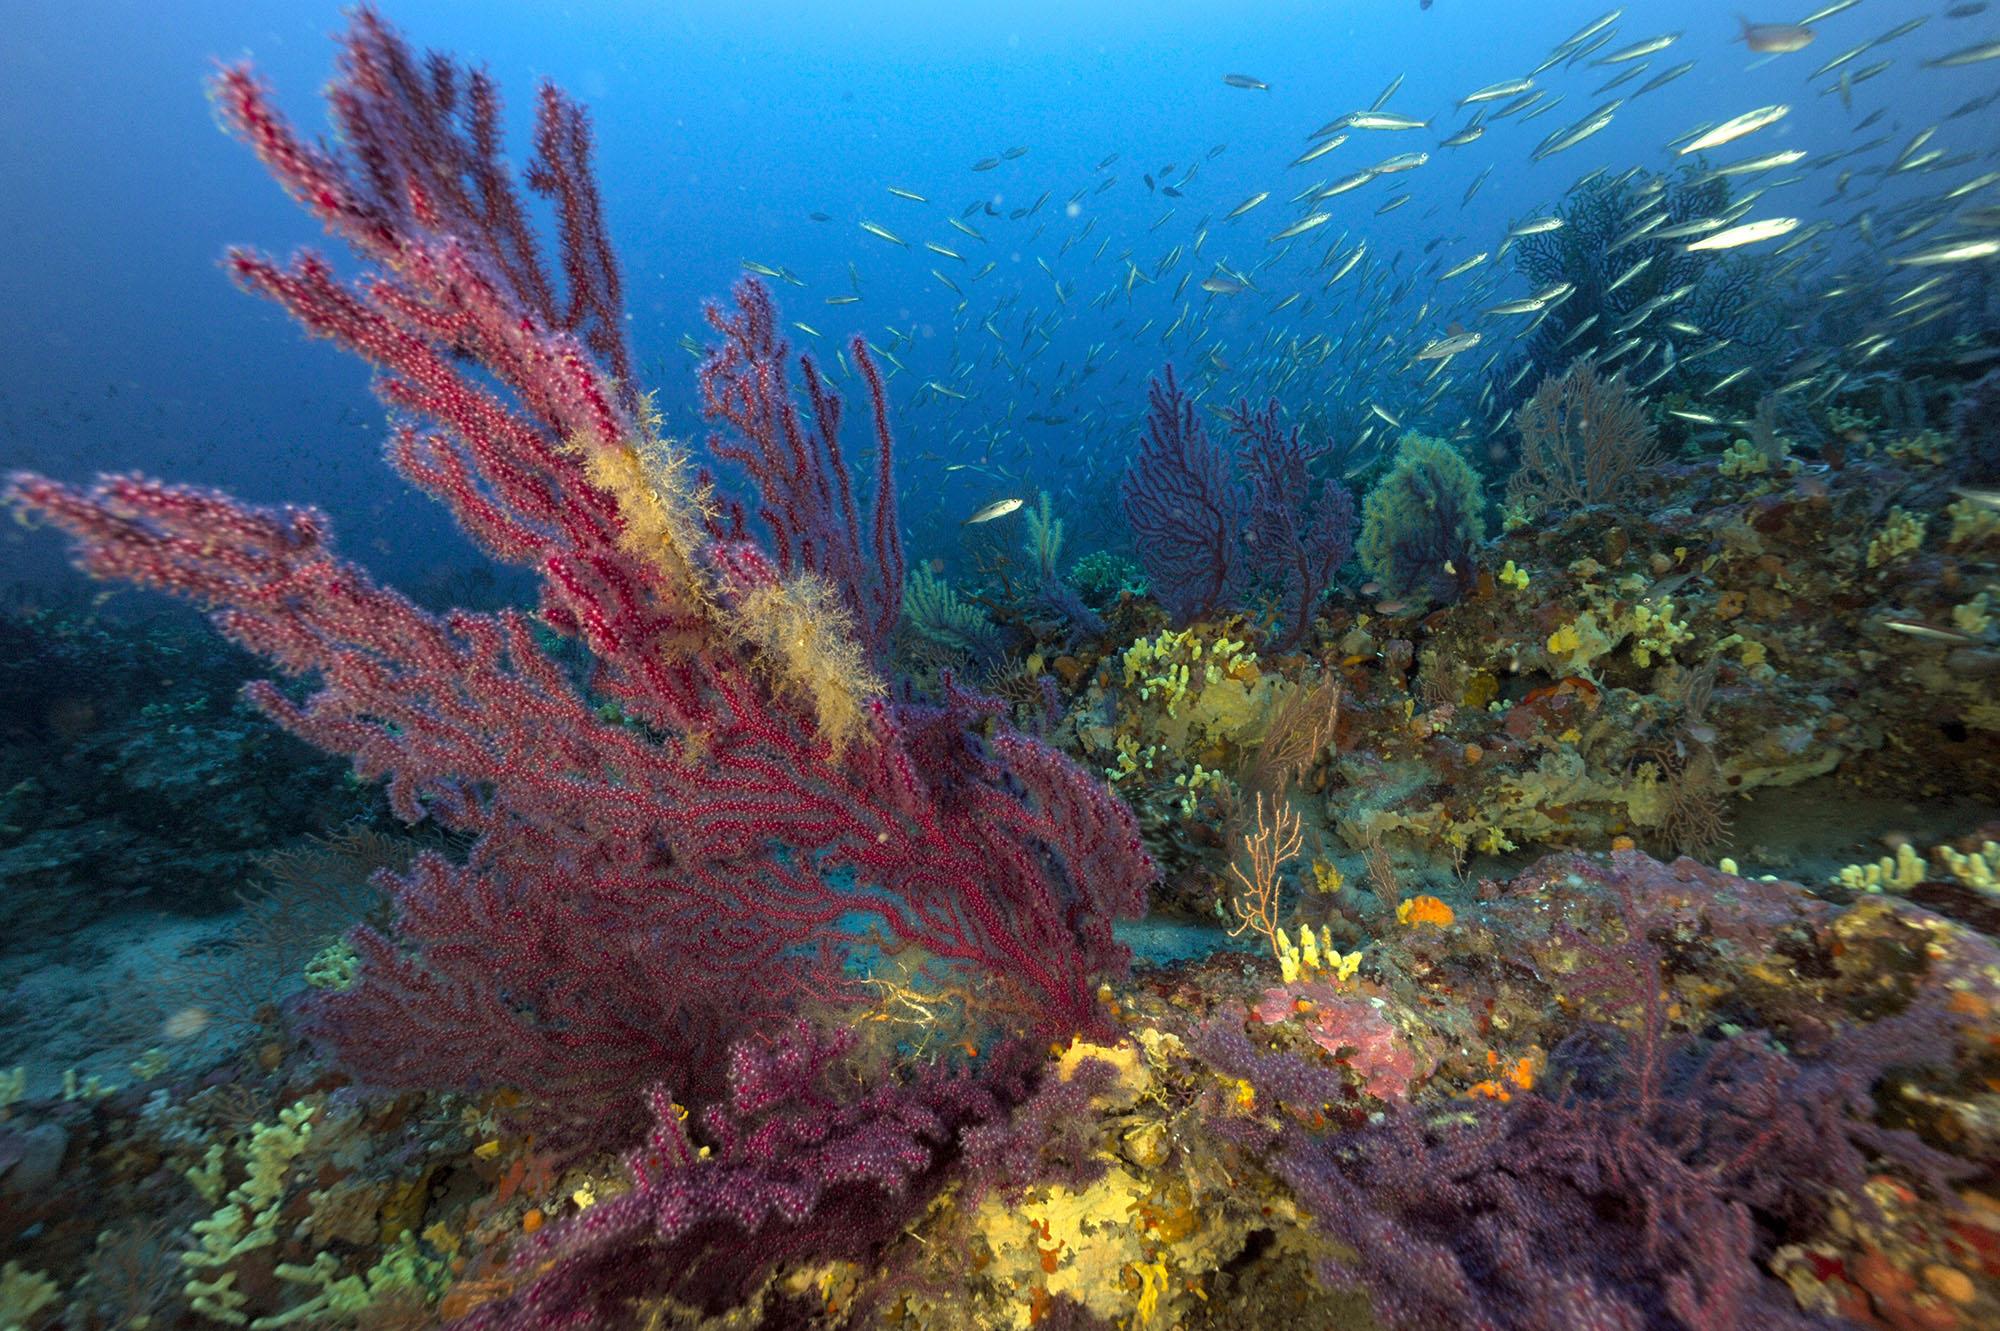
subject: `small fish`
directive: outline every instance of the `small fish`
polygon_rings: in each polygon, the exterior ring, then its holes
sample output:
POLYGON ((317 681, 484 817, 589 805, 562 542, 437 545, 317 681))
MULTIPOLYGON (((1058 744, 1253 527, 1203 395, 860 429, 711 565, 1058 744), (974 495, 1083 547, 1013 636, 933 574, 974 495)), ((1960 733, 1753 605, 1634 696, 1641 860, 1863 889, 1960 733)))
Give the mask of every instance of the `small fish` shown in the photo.
POLYGON ((1460 108, 1473 104, 1513 96, 1533 89, 1533 79, 1514 79, 1486 86, 1460 99, 1456 105, 1460 108))
POLYGON ((1567 53, 1581 45, 1617 21, 1623 14, 1622 8, 1615 8, 1588 24, 1556 47, 1557 51, 1567 53))
POLYGON ((971 170, 975 172, 989 171, 996 168, 1000 165, 1000 159, 991 157, 981 159, 972 165, 971 170))
POLYGON ((1353 128, 1368 130, 1389 131, 1406 130, 1426 128, 1429 122, 1387 112, 1370 111, 1352 114, 1345 122, 1353 128))
POLYGON ((1980 640, 1961 632, 1919 622, 1899 620, 1884 620, 1884 627, 1903 634, 1920 639, 1957 644, 1970 644, 1980 640))
POLYGON ((1969 260, 1991 258, 2000 254, 2000 238, 1988 237, 1947 243, 1903 257, 1891 259, 1891 263, 1902 266, 1924 266, 1964 262, 1969 260))
POLYGON ((1695 252, 1730 249, 1788 234, 1800 224, 1800 219, 1793 217, 1776 217, 1762 219, 1730 228, 1690 243, 1683 247, 1685 252, 1695 252))
POLYGON ((1486 252, 1480 252, 1440 275, 1440 281, 1450 279, 1461 275, 1486 260, 1488 256, 1486 252))
POLYGON ((1202 290, 1219 295, 1236 295, 1245 289, 1245 284, 1226 277, 1212 276, 1203 280, 1199 285, 1202 290))
POLYGON ((1741 114, 1707 131, 1679 150, 1679 155, 1685 155, 1727 143, 1771 124, 1788 114, 1789 106, 1771 105, 1741 114))
POLYGON ((1348 136, 1344 134, 1336 134, 1331 138, 1309 150, 1294 160, 1290 165, 1297 166, 1310 162, 1340 146, 1346 141, 1348 136))
POLYGON ((1484 315, 1503 316, 1519 315, 1540 312, 1547 302, 1530 297, 1503 302, 1482 311, 1484 315))
POLYGON ((1416 353, 1415 359, 1420 361, 1447 358, 1475 347, 1482 341, 1482 334, 1475 330, 1431 342, 1416 353))
POLYGON ((1762 54, 1780 54, 1796 52, 1811 44, 1816 34, 1805 24, 1765 24, 1753 23, 1739 15, 1741 30, 1739 38, 1751 51, 1762 54))
POLYGON ((1696 411, 1668 408, 1668 414, 1697 424, 1709 426, 1716 426, 1724 424, 1723 419, 1706 413, 1696 411))
POLYGON ((915 192, 892 186, 887 186, 887 192, 897 197, 921 203, 929 201, 926 197, 915 192))
POLYGON ((1565 221, 1559 216, 1546 216, 1537 218, 1532 218, 1510 227, 1507 233, 1508 237, 1524 237, 1553 231, 1562 227, 1565 221))
POLYGON ((1429 159, 1428 154, 1422 151, 1396 155, 1377 164, 1370 169, 1379 174, 1386 174, 1415 169, 1427 163, 1429 159))
POLYGON ((1291 238, 1321 226, 1332 218, 1332 214, 1327 211, 1312 214, 1267 238, 1267 244, 1291 238))
POLYGON ((1655 219, 1655 226, 1649 229, 1651 237, 1656 240, 1677 239, 1689 236, 1706 234, 1720 229, 1726 225, 1725 221, 1715 218, 1699 218, 1670 227, 1658 226, 1657 222, 1664 219, 1655 219))
POLYGON ((965 263, 964 257, 957 252, 934 242, 927 241, 923 243, 926 249, 932 252, 965 263))
POLYGON ((1653 262, 1653 257, 1649 256, 1640 260, 1628 268, 1605 288, 1606 295, 1615 292, 1642 272, 1653 262))
POLYGON ((1721 167, 1710 173, 1711 178, 1724 178, 1738 175, 1753 174, 1798 162, 1808 155, 1802 149, 1786 149, 1721 167))
POLYGON ((1634 97, 1656 90, 1691 71, 1695 66, 1695 61, 1686 61, 1663 71, 1649 80, 1633 93, 1634 97))
POLYGON ((1955 52, 1924 62, 1928 67, 1943 68, 1962 66, 2000 58, 2000 40, 1967 47, 1955 52))
POLYGON ((1448 148, 1468 145, 1483 136, 1485 132, 1485 126, 1481 124, 1474 124, 1444 140, 1439 144, 1440 148, 1448 148))
POLYGON ((814 211, 808 214, 809 219, 817 223, 823 223, 831 220, 830 215, 820 211, 814 211))
POLYGON ((859 302, 862 297, 855 295, 826 296, 825 301, 826 305, 845 305, 859 302))
POLYGON ((1682 34, 1675 32, 1646 39, 1599 58, 1591 63, 1595 65, 1605 65, 1625 62, 1642 58, 1664 49, 1674 43, 1682 34))
POLYGON ((1015 512, 1023 506, 1024 501, 1020 498, 1007 498, 988 503, 963 521, 962 525, 975 525, 988 522, 1015 512))
POLYGON ((1592 313, 1573 328, 1562 340, 1558 345, 1558 349, 1565 347, 1580 337, 1597 323, 1600 317, 1599 313, 1592 313))
POLYGON ((1953 493, 1975 505, 2000 512, 2000 490, 1968 487, 1955 487, 1953 493))
POLYGON ((908 248, 908 243, 892 232, 871 221, 864 220, 859 223, 860 229, 879 238, 902 247, 908 248))
POLYGON ((1259 192, 1249 197, 1225 215, 1225 221, 1244 215, 1268 199, 1269 192, 1259 192))
POLYGON ((1002 156, 1005 160, 1015 160, 1027 153, 1029 149, 1024 146, 1015 146, 1003 151, 1002 156))
POLYGON ((1359 172, 1340 179, 1319 192, 1317 198, 1326 199, 1359 187, 1374 179, 1377 173, 1372 169, 1359 172))
POLYGON ((1270 91, 1270 86, 1265 82, 1250 75, 1230 73, 1224 76, 1224 83, 1233 88, 1249 90, 1270 91))

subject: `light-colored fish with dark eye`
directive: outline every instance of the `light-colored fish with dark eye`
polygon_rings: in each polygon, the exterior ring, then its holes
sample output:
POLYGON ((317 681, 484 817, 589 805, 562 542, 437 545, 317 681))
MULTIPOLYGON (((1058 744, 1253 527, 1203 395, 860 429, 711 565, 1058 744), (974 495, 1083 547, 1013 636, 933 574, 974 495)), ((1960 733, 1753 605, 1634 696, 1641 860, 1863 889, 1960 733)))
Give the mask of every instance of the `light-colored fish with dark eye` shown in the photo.
POLYGON ((1448 358, 1478 346, 1483 339, 1483 334, 1473 331, 1430 342, 1415 354, 1414 359, 1420 361, 1448 358))
POLYGON ((1415 169, 1427 163, 1429 159, 1428 154, 1423 152, 1414 152, 1397 155, 1376 164, 1371 169, 1374 173, 1387 174, 1415 169))
POLYGON ((1369 111, 1354 114, 1348 117, 1346 123, 1353 128, 1367 130, 1388 131, 1418 129, 1428 127, 1428 120, 1419 120, 1389 112, 1369 111))
POLYGON ((1884 620, 1883 627, 1908 636, 1933 641, 1958 644, 1975 644, 1978 639, 1958 631, 1920 622, 1901 620, 1884 620))
POLYGON ((1762 54, 1780 54, 1796 52, 1811 44, 1815 35, 1810 27, 1803 24, 1765 23, 1754 23, 1739 15, 1741 33, 1738 39, 1746 44, 1751 51, 1762 54))
POLYGON ((1565 223, 1561 217, 1552 215, 1536 218, 1532 218, 1510 227, 1507 233, 1508 237, 1524 237, 1553 231, 1562 227, 1565 223))
POLYGON ((963 521, 962 525, 976 525, 991 521, 1015 512, 1023 506, 1024 501, 1019 498, 1009 498, 994 501, 982 507, 963 521))
POLYGON ((1733 227, 1693 242, 1683 247, 1686 253, 1730 249, 1787 234, 1800 225, 1800 219, 1793 217, 1767 218, 1733 227))
POLYGON ((1782 105, 1770 105, 1741 114, 1710 129, 1679 149, 1679 155, 1683 156, 1727 143, 1770 125, 1788 114, 1790 107, 1782 105))
POLYGON ((1377 173, 1373 170, 1365 170, 1343 178, 1328 186, 1317 195, 1319 199, 1329 198, 1361 186, 1376 178, 1377 173))
POLYGON ((1457 106, 1462 108, 1468 105, 1514 96, 1527 91, 1533 87, 1533 81, 1529 79, 1514 79, 1486 86, 1459 99, 1457 106))
POLYGON ((1664 49, 1675 42, 1681 34, 1676 32, 1646 39, 1599 58, 1591 63, 1595 65, 1605 65, 1625 62, 1642 58, 1664 49))

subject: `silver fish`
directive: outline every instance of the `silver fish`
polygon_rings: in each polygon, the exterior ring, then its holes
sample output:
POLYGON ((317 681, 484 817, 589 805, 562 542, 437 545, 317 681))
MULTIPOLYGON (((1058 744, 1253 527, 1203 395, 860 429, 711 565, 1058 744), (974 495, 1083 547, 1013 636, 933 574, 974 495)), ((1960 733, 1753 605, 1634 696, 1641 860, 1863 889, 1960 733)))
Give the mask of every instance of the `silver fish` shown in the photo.
POLYGON ((991 521, 1015 512, 1023 506, 1024 501, 1020 498, 1007 498, 994 501, 983 506, 963 521, 962 525, 976 525, 991 521))
POLYGON ((1709 130, 1679 150, 1681 156, 1727 143, 1771 124, 1788 114, 1789 106, 1771 105, 1741 114, 1709 130))

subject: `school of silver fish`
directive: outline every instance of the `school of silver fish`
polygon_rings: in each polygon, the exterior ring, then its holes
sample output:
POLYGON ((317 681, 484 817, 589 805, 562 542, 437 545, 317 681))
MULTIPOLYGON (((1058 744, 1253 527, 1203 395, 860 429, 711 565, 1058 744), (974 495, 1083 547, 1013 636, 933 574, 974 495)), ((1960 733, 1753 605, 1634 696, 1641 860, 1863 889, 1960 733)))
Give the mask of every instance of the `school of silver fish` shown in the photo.
MULTIPOLYGON (((955 211, 931 201, 956 189, 954 181, 885 183, 897 228, 863 217, 857 227, 882 245, 848 263, 848 289, 821 295, 827 306, 863 306, 880 290, 886 308, 908 274, 863 275, 890 248, 948 261, 928 274, 953 297, 948 324, 921 334, 915 317, 865 327, 868 345, 890 371, 920 384, 904 410, 919 460, 978 476, 994 499, 957 521, 980 524, 1019 509, 1019 494, 1038 488, 1078 496, 1106 492, 1123 464, 1148 375, 1171 359, 1190 393, 1207 405, 1274 395, 1341 425, 1343 455, 1357 473, 1407 420, 1462 443, 1490 439, 1507 429, 1529 362, 1496 391, 1510 348, 1571 294, 1568 282, 1529 292, 1506 258, 1518 241, 1562 228, 1562 200, 1596 181, 1639 180, 1639 205, 1610 250, 1632 254, 1609 290, 1636 279, 1664 252, 1762 251, 1774 261, 1762 281, 1853 305, 1850 339, 1784 366, 1753 366, 1679 310, 1692 284, 1663 293, 1607 329, 1593 316, 1569 331, 1573 353, 1620 364, 1641 390, 1677 364, 1708 363, 1716 394, 1756 368, 1782 383, 1778 391, 1824 402, 1870 360, 1924 324, 1961 311, 1967 288, 1930 282, 1884 299, 1882 284, 1899 274, 2000 258, 1995 87, 1904 135, 1881 123, 1891 108, 1860 109, 1866 84, 1897 68, 1897 84, 2000 58, 2000 41, 1975 40, 1920 61, 1895 45, 1930 21, 1953 26, 1987 11, 1977 1, 1902 20, 1806 71, 1800 54, 1824 38, 1841 44, 1879 3, 1837 0, 1793 23, 1742 23, 1738 41, 1758 60, 1723 85, 1743 92, 1643 160, 1588 170, 1542 208, 1494 232, 1456 225, 1450 199, 1420 188, 1438 161, 1509 135, 1530 163, 1565 153, 1609 128, 1626 106, 1692 72, 1695 60, 1669 64, 1682 32, 1626 32, 1616 7, 1554 43, 1533 69, 1509 71, 1417 115, 1390 108, 1404 78, 1272 153, 1267 188, 1201 204, 1201 168, 1228 149, 1220 143, 1131 179, 1119 151, 1027 203, 987 173, 1032 170, 1026 145, 970 162, 978 195, 955 211), (1853 141, 1830 152, 1775 146, 1772 135, 1807 98, 1837 98, 1852 120, 1853 141), (1691 166, 1737 185, 1720 215, 1668 224, 1664 173, 1691 166), (1120 187, 1156 198, 1158 216, 1138 234, 1113 235, 1086 201, 1120 187), (1361 220, 1416 204, 1401 247, 1390 249, 1361 220), (1570 97, 1595 103, 1528 144, 1517 126, 1553 113, 1570 97), (1716 164, 1710 154, 1738 142, 1771 150, 1716 164), (1073 440, 1048 462, 1051 429, 1073 440), (1435 146, 1403 148, 1416 135, 1435 146)), ((745 259, 745 270, 801 288, 809 283, 789 267, 745 259)), ((1272 85, 1250 74, 1225 73, 1226 87, 1270 95, 1272 85)), ((1499 161, 1477 173, 1456 202, 1462 214, 1499 161)), ((818 350, 842 376, 853 372, 837 342, 818 350)), ((1683 411, 1690 423, 1736 424, 1700 411, 1683 411)), ((824 335, 803 319, 792 326, 811 340, 824 335)))

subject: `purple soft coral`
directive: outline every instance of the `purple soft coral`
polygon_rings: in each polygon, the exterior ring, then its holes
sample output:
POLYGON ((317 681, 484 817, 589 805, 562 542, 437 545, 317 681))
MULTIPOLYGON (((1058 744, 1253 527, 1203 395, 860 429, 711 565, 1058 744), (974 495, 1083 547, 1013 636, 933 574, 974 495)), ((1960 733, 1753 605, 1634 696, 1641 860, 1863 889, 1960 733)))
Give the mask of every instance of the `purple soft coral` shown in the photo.
POLYGON ((791 363, 767 293, 746 282, 701 381, 711 414, 739 431, 719 449, 756 479, 767 552, 655 434, 629 370, 622 307, 580 107, 544 88, 528 185, 550 197, 562 227, 560 300, 501 149, 495 88, 441 54, 421 60, 375 12, 356 13, 329 94, 340 132, 332 147, 302 138, 249 67, 224 69, 214 87, 221 116, 303 206, 358 253, 368 271, 349 284, 320 256, 230 255, 238 280, 379 370, 378 391, 399 412, 391 456, 492 554, 542 577, 540 613, 430 615, 335 554, 327 520, 311 509, 258 510, 214 492, 116 476, 87 488, 21 475, 11 498, 70 533, 83 568, 202 601, 231 638, 318 687, 304 698, 264 685, 250 696, 285 727, 386 781, 397 814, 442 823, 471 845, 463 865, 432 853, 384 884, 395 900, 395 927, 358 930, 359 979, 310 1001, 306 1025, 350 1077, 374 1087, 520 1090, 544 1142, 579 1150, 628 1143, 643 1127, 642 1089, 663 1079, 692 1104, 714 1099, 730 1039, 779 1029, 811 1001, 855 996, 845 961, 880 935, 971 976, 1022 1024, 1056 1037, 1101 1021, 1096 982, 1126 963, 1111 920, 1140 913, 1152 869, 1129 810, 1065 756, 1006 727, 995 704, 951 690, 942 706, 897 705, 869 678, 900 607, 901 571, 884 388, 860 339, 848 348, 867 388, 878 473, 865 517, 838 443, 841 410, 809 355, 791 363), (543 640, 548 627, 579 641, 592 657, 587 691, 543 640), (812 690, 837 674, 849 690, 830 708, 812 690), (807 384, 809 426, 790 397, 794 364, 807 384))
POLYGON ((1124 511, 1156 595, 1177 622, 1185 623, 1232 607, 1249 591, 1275 595, 1282 629, 1272 643, 1281 652, 1301 642, 1333 574, 1352 550, 1355 510, 1352 495, 1335 480, 1314 483, 1309 466, 1313 456, 1297 427, 1284 428, 1276 401, 1254 410, 1245 399, 1227 414, 1235 456, 1210 439, 1170 366, 1149 387, 1147 434, 1120 484, 1124 511))
POLYGON ((701 1115, 707 1148, 694 1146, 679 1110, 662 1088, 650 1093, 654 1125, 647 1143, 627 1159, 634 1187, 532 1240, 514 1259, 524 1285, 454 1324, 454 1331, 594 1331, 631 1322, 638 1304, 668 1297, 716 1313, 747 1298, 770 1269, 789 1260, 868 1260, 916 1214, 945 1179, 962 1129, 1000 1116, 1022 1093, 1031 1052, 1019 1042, 1002 1046, 979 1078, 932 1069, 907 1084, 886 1084, 856 1096, 842 1093, 834 1070, 853 1045, 851 1035, 824 1036, 800 1025, 765 1047, 740 1042, 730 1055, 730 1097, 701 1115))
POLYGON ((1209 438, 1169 364, 1150 386, 1146 436, 1121 483, 1120 493, 1126 518, 1138 539, 1141 561, 1162 604, 1179 623, 1196 619, 1231 604, 1245 588, 1248 571, 1240 549, 1245 502, 1226 453, 1209 438))
MULTIPOLYGON (((1867 1175, 1886 1160, 1929 1189, 1943 1189, 1960 1168, 1912 1135, 1874 1124, 1871 1089, 1888 1067, 1948 1060, 1952 1041, 1939 979, 1897 1015, 1785 1053, 1759 1031, 1714 1039, 1670 1033, 1660 990, 1664 963, 1632 876, 1665 871, 1631 857, 1615 868, 1577 861, 1619 904, 1624 937, 1613 944, 1570 932, 1587 962, 1575 989, 1636 1018, 1636 1031, 1587 1025, 1553 1051, 1547 1078, 1560 1092, 1533 1090, 1442 1117, 1407 1108, 1356 1131, 1316 1134, 1290 1119, 1224 1122, 1227 1136, 1250 1145, 1276 1141, 1273 1166, 1346 1256, 1328 1266, 1330 1278, 1364 1288, 1388 1323, 1400 1328, 1462 1327, 1530 1331, 1601 1327, 1630 1331, 1742 1331, 1835 1325, 1800 1309, 1759 1264, 1778 1245, 1812 1231, 1831 1188, 1863 1202, 1867 1175)), ((1332 1073, 1293 1054, 1260 1055, 1234 1024, 1205 1033, 1202 1054, 1253 1085, 1260 1110, 1280 1103, 1304 1110, 1335 1102, 1332 1073)))

